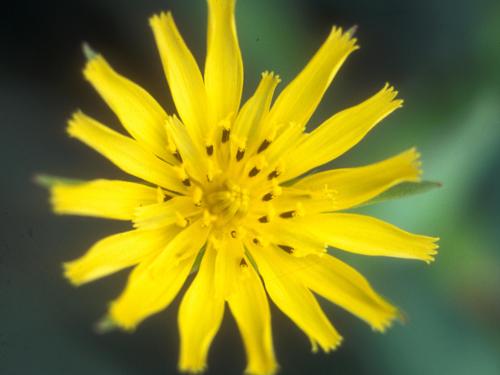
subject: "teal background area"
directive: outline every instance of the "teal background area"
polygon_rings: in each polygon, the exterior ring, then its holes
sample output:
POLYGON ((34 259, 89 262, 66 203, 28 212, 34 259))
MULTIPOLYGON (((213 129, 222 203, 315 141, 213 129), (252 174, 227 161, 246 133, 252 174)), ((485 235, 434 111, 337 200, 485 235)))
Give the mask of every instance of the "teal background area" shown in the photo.
MULTIPOLYGON (((397 87, 406 104, 350 152, 331 163, 331 167, 355 166, 377 161, 416 145, 421 150, 426 179, 441 181, 444 187, 428 194, 365 208, 361 210, 409 230, 441 237, 438 260, 430 265, 419 262, 336 254, 364 273, 378 291, 406 312, 407 324, 396 324, 384 334, 374 333, 365 323, 323 300, 324 309, 346 340, 335 353, 312 355, 308 339, 284 316, 273 307, 273 332, 282 374, 500 375, 500 2, 493 0, 462 1, 238 0, 237 20, 246 76, 245 99, 253 92, 263 70, 273 70, 281 75, 283 88, 300 70, 323 41, 333 24, 347 28, 357 24, 360 49, 347 60, 311 121, 311 129, 336 111, 361 101, 389 82, 397 87)), ((0 373, 7 375, 55 374, 175 374, 178 351, 177 312, 179 299, 165 311, 147 320, 134 334, 115 332, 100 336, 93 332, 93 323, 105 313, 108 302, 120 293, 129 271, 75 289, 62 277, 61 262, 79 257, 97 239, 128 228, 127 224, 84 218, 51 215, 46 192, 32 183, 33 174, 41 172, 86 179, 100 177, 123 178, 123 174, 93 151, 65 136, 65 122, 77 107, 118 129, 117 120, 82 77, 83 57, 79 47, 84 40, 104 54, 117 70, 147 88, 170 112, 174 111, 147 19, 157 11, 171 9, 180 28, 200 63, 205 55, 206 6, 203 0, 169 1, 80 0, 68 2, 34 0, 4 3, 0 25, 0 159, 2 176, 0 190, 0 373)), ((208 374, 242 374, 246 362, 237 327, 228 313, 210 351, 208 374)))

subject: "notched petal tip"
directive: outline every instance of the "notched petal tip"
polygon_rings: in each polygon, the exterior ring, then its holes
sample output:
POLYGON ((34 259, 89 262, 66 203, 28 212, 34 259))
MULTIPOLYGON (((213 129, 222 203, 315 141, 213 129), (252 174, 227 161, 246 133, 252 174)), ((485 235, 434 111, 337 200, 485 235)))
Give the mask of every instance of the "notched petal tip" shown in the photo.
POLYGON ((71 261, 62 263, 63 273, 64 277, 74 286, 77 287, 83 285, 86 281, 85 276, 82 272, 82 270, 79 266, 78 261, 71 261))

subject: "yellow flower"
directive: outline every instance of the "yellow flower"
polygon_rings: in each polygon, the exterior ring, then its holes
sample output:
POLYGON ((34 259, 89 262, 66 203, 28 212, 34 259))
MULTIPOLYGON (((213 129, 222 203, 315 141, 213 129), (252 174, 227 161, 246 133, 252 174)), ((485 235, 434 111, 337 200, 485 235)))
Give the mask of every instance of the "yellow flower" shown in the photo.
POLYGON ((436 238, 412 234, 373 218, 357 214, 338 212, 365 203, 399 183, 420 181, 419 153, 411 149, 389 159, 363 167, 331 170, 299 177, 350 150, 378 123, 402 104, 393 88, 387 85, 360 104, 337 113, 309 133, 304 130, 307 123, 344 60, 358 47, 350 32, 335 28, 302 72, 272 101, 274 92, 281 79, 273 73, 265 72, 254 94, 240 107, 243 82, 243 66, 235 28, 235 0, 208 0, 209 11, 207 56, 203 76, 169 13, 152 16, 150 22, 178 115, 169 115, 145 90, 116 72, 100 54, 90 57, 83 74, 115 113, 130 136, 120 134, 79 111, 69 120, 68 133, 99 152, 124 171, 144 181, 143 183, 101 179, 77 184, 58 182, 51 187, 51 199, 55 212, 132 221, 134 229, 105 238, 96 243, 83 257, 65 264, 65 275, 74 285, 81 285, 134 265, 124 292, 109 307, 109 318, 117 325, 130 331, 147 317, 166 308, 175 297, 191 272, 198 271, 182 299, 179 311, 180 348, 179 369, 197 373, 205 368, 209 348, 218 330, 227 304, 240 330, 247 355, 247 372, 253 374, 274 374, 278 368, 273 349, 268 296, 310 339, 313 350, 333 351, 340 343, 341 337, 324 314, 313 293, 317 294, 355 314, 377 331, 384 331, 398 315, 397 309, 376 293, 362 275, 325 251, 329 247, 366 255, 418 259, 429 263, 436 252, 436 238))

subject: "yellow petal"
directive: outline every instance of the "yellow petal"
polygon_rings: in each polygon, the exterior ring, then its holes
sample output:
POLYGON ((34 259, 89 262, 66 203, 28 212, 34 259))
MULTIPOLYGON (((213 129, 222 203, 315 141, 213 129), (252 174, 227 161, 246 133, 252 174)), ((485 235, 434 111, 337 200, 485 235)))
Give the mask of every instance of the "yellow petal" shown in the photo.
POLYGON ((331 213, 304 217, 299 224, 307 231, 332 247, 355 253, 374 256, 386 256, 399 258, 418 259, 427 262, 432 261, 438 247, 436 238, 413 234, 402 230, 388 223, 363 215, 343 213, 331 213))
POLYGON ((169 200, 166 202, 158 203, 136 208, 133 220, 134 223, 134 227, 142 229, 150 229, 157 228, 172 224, 177 223, 181 226, 187 225, 187 218, 195 215, 202 210, 195 206, 192 197, 180 196, 169 200))
POLYGON ((198 274, 184 296, 179 309, 178 319, 180 335, 180 350, 179 367, 180 371, 191 372, 199 372, 205 369, 207 356, 212 341, 219 328, 223 316, 224 308, 224 301, 221 296, 216 294, 215 281, 215 250, 209 246, 203 257, 198 274))
POLYGON ((235 19, 234 15, 235 9, 235 0, 208 0, 209 13, 208 22, 208 43, 204 77, 209 107, 213 114, 211 120, 215 123, 228 118, 228 116, 235 117, 238 111, 240 102, 243 84, 243 64, 236 31, 235 19))
POLYGON ((95 120, 81 112, 77 112, 69 122, 67 130, 70 136, 74 137, 91 147, 103 155, 124 171, 139 178, 170 190, 182 192, 186 189, 171 166, 158 158, 153 154, 142 147, 135 141, 112 130, 101 124, 95 120))
POLYGON ((150 21, 165 73, 177 110, 191 137, 201 142, 207 126, 207 101, 205 88, 202 76, 195 60, 185 43, 176 26, 171 13, 162 13, 152 17, 150 21))
POLYGON ((270 243, 295 256, 300 257, 310 254, 320 254, 326 252, 326 246, 325 244, 308 233, 302 230, 300 225, 296 225, 292 220, 282 220, 276 219, 269 223, 262 223, 254 224, 252 227, 259 236, 268 243, 270 243))
POLYGON ((85 255, 78 259, 64 264, 65 275, 74 285, 80 285, 108 275, 130 266, 135 265, 147 257, 160 251, 175 235, 179 230, 175 225, 157 230, 136 230, 120 233, 104 238, 92 246, 85 255))
POLYGON ((169 162, 174 163, 176 159, 168 152, 167 145, 167 139, 164 126, 167 116, 165 112, 157 102, 142 88, 116 72, 106 61, 100 54, 90 60, 87 64, 84 71, 85 76, 92 84, 106 102, 115 113, 129 133, 143 146, 169 162))
POLYGON ((333 205, 328 205, 325 197, 324 211, 334 209, 339 210, 353 207, 369 200, 377 196, 388 189, 402 182, 409 181, 415 182, 420 180, 420 173, 421 175, 419 155, 415 149, 411 149, 396 156, 377 163, 362 167, 331 170, 310 175, 298 181, 292 188, 315 192, 327 189, 332 191, 332 197, 333 205))
POLYGON ((334 115, 309 134, 299 146, 284 156, 285 171, 279 178, 284 181, 300 175, 341 155, 357 144, 374 126, 396 109, 402 106, 402 100, 395 100, 397 93, 393 88, 386 85, 382 90, 364 102, 334 115))
POLYGON ((396 308, 391 305, 376 293, 364 277, 350 266, 333 257, 328 255, 320 256, 311 255, 300 259, 300 262, 296 262, 298 269, 297 275, 304 284, 304 285, 325 298, 349 311, 364 320, 376 330, 383 331, 388 327, 393 319, 397 317, 398 313, 396 308))
POLYGON ((55 212, 59 214, 69 214, 90 216, 124 220, 131 220, 137 207, 154 203, 157 201, 157 192, 155 188, 149 187, 141 184, 123 181, 101 179, 79 184, 68 184, 58 183, 51 187, 51 201, 55 212))
POLYGON ((331 324, 319 305, 316 299, 312 294, 297 278, 292 260, 296 259, 285 252, 271 247, 266 248, 262 248, 249 244, 252 256, 255 260, 258 266, 259 272, 263 278, 267 292, 273 301, 278 307, 281 310, 293 320, 297 326, 307 334, 313 343, 316 343, 326 352, 336 348, 341 343, 341 337, 331 324))
POLYGON ((169 116, 165 124, 170 141, 175 147, 182 161, 182 165, 186 168, 186 170, 191 176, 199 181, 202 181, 206 179, 207 169, 207 158, 205 152, 207 151, 200 149, 200 144, 197 144, 194 139, 190 137, 186 127, 176 116, 169 116))
POLYGON ((258 275, 247 260, 245 264, 241 268, 242 276, 235 285, 235 290, 228 300, 229 306, 239 328, 245 347, 247 359, 247 366, 245 372, 249 374, 262 375, 270 375, 276 373, 278 366, 275 357, 272 339, 271 320, 270 310, 268 300, 261 281, 258 275))
POLYGON ((279 96, 272 108, 267 121, 270 128, 274 127, 281 124, 287 124, 291 122, 301 125, 305 125, 315 110, 338 70, 349 54, 358 48, 356 45, 356 40, 351 38, 349 33, 343 33, 341 29, 337 28, 333 28, 327 39, 311 60, 302 71, 283 91, 279 96))
POLYGON ((264 124, 262 120, 267 114, 269 110, 274 92, 280 80, 279 76, 268 72, 264 72, 260 82, 254 94, 244 105, 239 113, 231 132, 231 140, 237 148, 244 150, 245 148, 252 149, 258 147, 257 141, 262 141, 261 136, 264 124))
POLYGON ((149 316, 167 307, 175 297, 184 283, 191 269, 197 254, 205 243, 207 236, 206 228, 202 229, 199 221, 194 223, 182 231, 163 247, 158 254, 138 265, 130 275, 126 288, 118 298, 111 304, 109 312, 111 319, 124 329, 132 329, 149 316))

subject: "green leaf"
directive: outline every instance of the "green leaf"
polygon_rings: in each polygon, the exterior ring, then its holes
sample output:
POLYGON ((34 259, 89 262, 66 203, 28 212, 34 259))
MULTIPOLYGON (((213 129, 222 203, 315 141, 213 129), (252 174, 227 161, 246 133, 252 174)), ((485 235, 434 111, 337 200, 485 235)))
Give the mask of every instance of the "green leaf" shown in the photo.
POLYGON ((41 187, 50 188, 58 184, 71 185, 80 184, 86 181, 77 179, 72 179, 56 176, 43 174, 35 175, 33 181, 41 187))
POLYGON ((420 194, 442 187, 442 185, 440 182, 430 181, 424 181, 420 182, 405 182, 400 184, 393 187, 376 197, 360 205, 360 207, 379 203, 386 201, 393 200, 415 195, 420 194))

